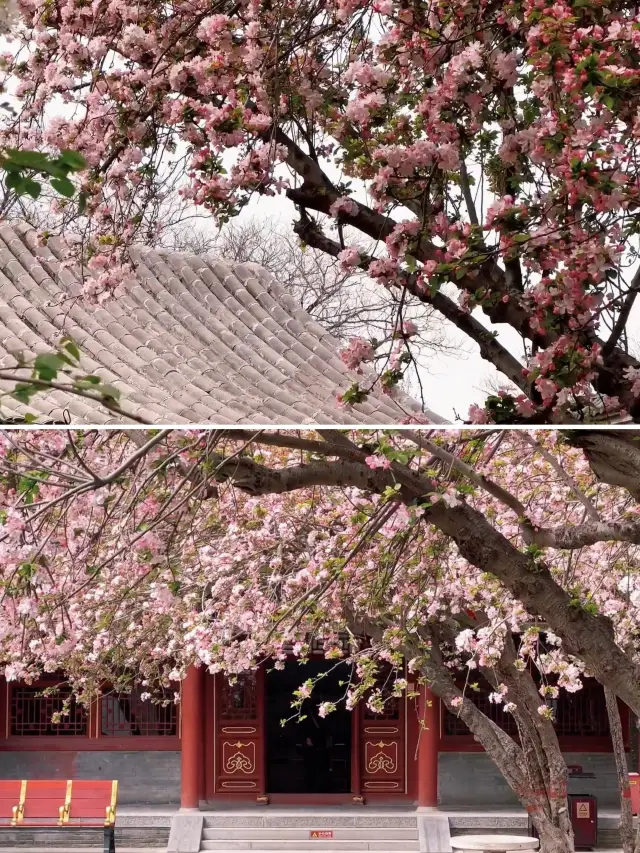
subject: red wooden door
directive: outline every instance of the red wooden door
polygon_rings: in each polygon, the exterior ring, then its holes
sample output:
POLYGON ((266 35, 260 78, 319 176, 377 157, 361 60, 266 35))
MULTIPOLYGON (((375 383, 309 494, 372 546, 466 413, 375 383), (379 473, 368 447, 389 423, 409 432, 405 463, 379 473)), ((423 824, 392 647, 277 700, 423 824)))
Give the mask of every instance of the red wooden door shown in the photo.
POLYGON ((360 784, 363 795, 379 793, 392 794, 402 794, 406 793, 405 774, 406 753, 405 738, 406 718, 405 707, 405 698, 390 698, 385 704, 384 713, 375 713, 367 708, 364 702, 359 703, 359 735, 357 742, 360 754, 360 784))
POLYGON ((225 675, 216 676, 215 700, 216 704, 215 722, 215 792, 221 794, 263 795, 265 790, 264 743, 264 674, 261 667, 257 672, 241 675, 234 684, 230 684, 225 675))

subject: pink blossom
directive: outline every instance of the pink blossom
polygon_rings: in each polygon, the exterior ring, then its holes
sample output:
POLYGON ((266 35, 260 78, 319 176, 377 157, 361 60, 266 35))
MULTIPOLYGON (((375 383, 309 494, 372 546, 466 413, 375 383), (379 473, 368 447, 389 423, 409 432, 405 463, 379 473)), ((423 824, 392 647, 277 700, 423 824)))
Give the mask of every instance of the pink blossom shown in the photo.
POLYGON ((624 375, 626 380, 632 383, 631 391, 634 396, 640 396, 640 368, 628 367, 624 369, 624 375))
POLYGON ((340 197, 330 205, 329 212, 333 217, 338 218, 340 214, 344 214, 348 216, 353 216, 357 215, 359 209, 357 203, 352 199, 348 197, 340 197))
POLYGON ((473 404, 469 408, 468 417, 469 423, 488 423, 488 415, 486 411, 475 404, 473 404))
POLYGON ((358 337, 350 338, 348 347, 340 352, 340 356, 342 360, 350 369, 359 371, 362 362, 371 360, 374 356, 375 352, 373 347, 370 342, 358 337))
POLYGON ((341 251, 338 255, 338 259, 340 260, 342 269, 348 271, 359 265, 361 258, 359 251, 354 248, 348 248, 341 251))
POLYGON ((391 461, 384 456, 377 454, 366 457, 365 462, 369 468, 373 470, 380 469, 391 469, 391 461))

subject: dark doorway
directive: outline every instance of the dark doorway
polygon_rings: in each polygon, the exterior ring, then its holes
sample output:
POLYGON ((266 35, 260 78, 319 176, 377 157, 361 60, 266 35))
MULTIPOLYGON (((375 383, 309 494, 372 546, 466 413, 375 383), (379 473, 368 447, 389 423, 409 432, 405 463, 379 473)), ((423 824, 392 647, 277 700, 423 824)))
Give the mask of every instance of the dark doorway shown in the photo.
POLYGON ((349 673, 347 666, 323 661, 311 661, 305 664, 291 662, 282 670, 271 670, 266 675, 267 757, 267 792, 272 793, 348 793, 351 789, 351 712, 346 709, 343 702, 338 704, 337 710, 322 718, 318 716, 317 709, 321 702, 338 702, 344 695, 349 673), (291 706, 294 691, 310 678, 315 678, 322 672, 327 673, 317 684, 310 699, 305 700, 302 711, 307 718, 299 722, 295 718, 282 726, 281 720, 289 718, 293 712, 291 706))

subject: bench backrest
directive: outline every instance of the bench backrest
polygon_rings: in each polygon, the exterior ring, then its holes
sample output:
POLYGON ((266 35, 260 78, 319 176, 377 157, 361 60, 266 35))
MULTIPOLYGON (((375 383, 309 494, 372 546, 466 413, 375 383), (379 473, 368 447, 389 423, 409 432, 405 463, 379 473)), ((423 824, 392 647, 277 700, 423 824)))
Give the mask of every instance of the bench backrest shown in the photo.
POLYGON ((12 820, 17 817, 17 811, 21 797, 21 789, 26 783, 22 780, 0 780, 0 819, 4 823, 12 820))
POLYGON ((115 823, 118 782, 114 780, 0 780, 0 818, 11 817, 15 825, 24 825, 41 823, 67 825, 77 821, 111 826, 115 823))
POLYGON ((27 780, 22 812, 22 816, 17 823, 27 821, 60 818, 60 809, 64 808, 68 788, 71 783, 66 780, 27 780))
POLYGON ((107 825, 113 825, 115 821, 118 783, 114 780, 73 780, 70 813, 70 819, 88 819, 93 818, 101 820, 107 825))

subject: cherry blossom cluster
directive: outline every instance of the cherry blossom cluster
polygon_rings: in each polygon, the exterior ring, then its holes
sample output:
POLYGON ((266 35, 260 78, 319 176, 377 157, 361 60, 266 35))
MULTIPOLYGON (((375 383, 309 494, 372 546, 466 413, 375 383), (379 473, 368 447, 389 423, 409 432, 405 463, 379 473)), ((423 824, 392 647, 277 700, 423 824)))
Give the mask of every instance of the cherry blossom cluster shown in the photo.
MULTIPOLYGON (((637 655, 640 592, 636 545, 604 540, 576 551, 532 549, 523 530, 582 523, 587 503, 602 521, 615 523, 638 517, 638 506, 624 489, 598 484, 581 451, 569 448, 556 433, 509 432, 497 443, 478 448, 466 433, 435 432, 435 441, 468 457, 477 472, 508 492, 526 508, 526 517, 444 468, 424 501, 405 506, 393 487, 381 494, 348 486, 302 486, 294 491, 256 496, 222 476, 214 489, 205 482, 226 458, 284 470, 300 463, 300 451, 198 431, 144 437, 152 443, 143 456, 127 434, 94 431, 76 435, 72 446, 65 432, 35 431, 0 435, 0 566, 3 590, 0 617, 0 658, 7 679, 32 679, 42 672, 64 671, 81 694, 102 682, 137 678, 146 692, 170 688, 193 662, 232 675, 251 669, 267 657, 283 667, 290 646, 302 660, 309 654, 309 636, 322 639, 327 660, 352 659, 364 685, 371 688, 379 665, 395 666, 394 690, 404 691, 403 648, 418 649, 408 668, 420 666, 420 631, 427 625, 458 626, 447 654, 451 670, 472 673, 499 660, 507 628, 517 637, 519 666, 535 665, 541 675, 541 707, 560 690, 577 691, 585 674, 583 662, 565 654, 561 642, 492 576, 478 570, 424 518, 429 506, 442 503, 453 511, 464 501, 479 509, 508 540, 544 560, 578 606, 609 617, 619 645, 637 655), (363 649, 354 633, 359 614, 386 627, 377 639, 363 649), (346 651, 339 638, 346 632, 353 640, 346 651)), ((399 433, 360 431, 352 437, 369 450, 363 463, 369 471, 391 473, 396 465, 433 472, 431 457, 399 433)), ((517 698, 497 689, 491 701, 512 704, 517 698)), ((361 697, 354 683, 345 694, 351 705, 361 697)))
MULTIPOLYGON (((128 283, 127 248, 135 241, 157 239, 164 227, 163 210, 177 194, 224 222, 238 213, 255 194, 286 194, 293 202, 382 241, 368 273, 383 286, 402 288, 413 274, 417 292, 427 302, 444 283, 454 283, 462 309, 481 308, 493 321, 510 323, 544 362, 543 374, 534 366, 521 408, 545 413, 554 407, 590 405, 587 386, 596 386, 605 367, 596 349, 624 304, 629 270, 638 241, 640 106, 640 15, 635 7, 604 0, 509 0, 504 4, 442 0, 422 6, 405 0, 330 0, 326 3, 244 0, 232 8, 214 11, 206 0, 173 0, 165 4, 94 0, 84 5, 46 0, 18 0, 21 22, 6 53, 6 83, 22 104, 17 119, 8 114, 0 138, 3 145, 81 152, 90 165, 79 183, 86 203, 81 216, 67 199, 51 211, 62 230, 77 219, 90 247, 117 246, 119 257, 102 265, 100 249, 88 267, 88 295, 102 299, 128 283), (567 366, 567 353, 578 351, 580 364, 567 366), (365 186, 372 210, 352 185, 365 186), (328 176, 339 173, 345 182, 334 186, 328 176)), ((632 410, 637 397, 633 378, 617 360, 618 384, 607 405, 632 410)), ((357 249, 341 242, 340 261, 347 269, 361 262, 357 249)))

